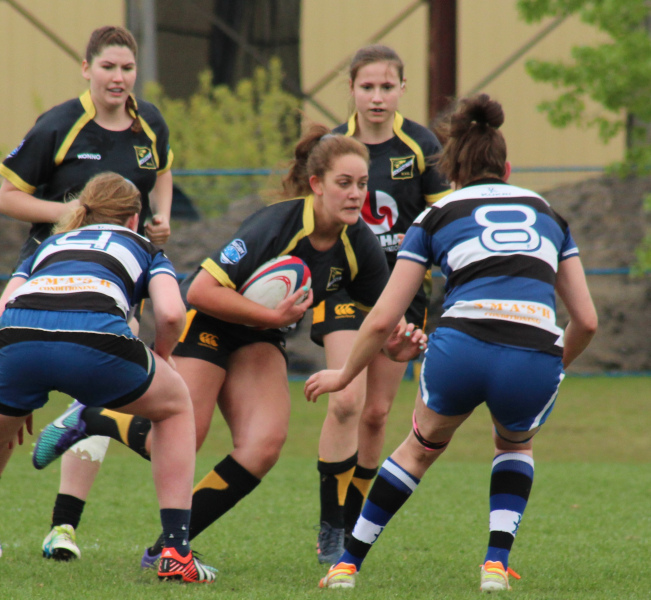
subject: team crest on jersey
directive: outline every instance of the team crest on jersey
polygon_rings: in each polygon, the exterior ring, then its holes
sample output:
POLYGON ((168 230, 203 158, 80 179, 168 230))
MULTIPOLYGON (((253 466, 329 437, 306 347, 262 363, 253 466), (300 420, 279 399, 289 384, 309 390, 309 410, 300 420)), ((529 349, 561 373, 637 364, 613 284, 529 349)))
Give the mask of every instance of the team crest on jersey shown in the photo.
POLYGON ((143 169, 156 169, 157 167, 151 148, 146 147, 134 146, 139 167, 143 169))
POLYGON ((331 267, 329 276, 326 288, 326 291, 337 291, 340 287, 340 283, 343 277, 343 269, 336 267, 331 267))
POLYGON ((237 264, 248 252, 245 242, 240 239, 235 239, 228 244, 222 251, 220 255, 220 261, 224 264, 237 264))
POLYGON ((413 179, 414 175, 415 154, 407 157, 394 158, 390 158, 391 164, 391 176, 393 180, 413 179))

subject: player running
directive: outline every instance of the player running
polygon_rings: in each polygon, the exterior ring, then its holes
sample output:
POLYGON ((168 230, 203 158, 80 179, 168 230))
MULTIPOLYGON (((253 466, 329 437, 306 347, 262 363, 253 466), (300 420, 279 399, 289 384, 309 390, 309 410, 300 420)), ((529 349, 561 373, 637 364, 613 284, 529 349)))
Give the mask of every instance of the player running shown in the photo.
MULTIPOLYGON (((368 181, 368 153, 364 145, 352 138, 331 134, 324 126, 313 126, 295 147, 295 158, 285 181, 285 191, 292 199, 265 207, 246 219, 231 241, 205 260, 183 285, 188 307, 187 322, 173 355, 176 367, 188 386, 194 407, 198 448, 206 437, 216 405, 221 411, 233 438, 233 451, 213 468, 194 488, 189 536, 190 541, 254 490, 277 461, 286 438, 290 412, 284 328, 297 322, 314 300, 318 302, 340 289, 346 289, 355 302, 368 310, 378 298, 389 276, 386 261, 376 238, 359 217, 368 181), (272 258, 289 254, 303 259, 311 270, 312 286, 307 299, 295 305, 305 290, 300 289, 273 309, 254 303, 236 291, 257 268, 272 258)), ((72 429, 81 426, 80 438, 86 435, 111 435, 130 446, 129 440, 120 436, 113 412, 73 406, 68 414, 72 429)), ((386 349, 398 360, 408 360, 418 354, 423 341, 422 332, 402 326, 386 349)), ((66 448, 52 446, 46 435, 52 424, 45 428, 35 448, 34 463, 42 469, 66 448)), ((166 542, 163 535, 143 556, 142 567, 151 566, 158 560, 166 542)))

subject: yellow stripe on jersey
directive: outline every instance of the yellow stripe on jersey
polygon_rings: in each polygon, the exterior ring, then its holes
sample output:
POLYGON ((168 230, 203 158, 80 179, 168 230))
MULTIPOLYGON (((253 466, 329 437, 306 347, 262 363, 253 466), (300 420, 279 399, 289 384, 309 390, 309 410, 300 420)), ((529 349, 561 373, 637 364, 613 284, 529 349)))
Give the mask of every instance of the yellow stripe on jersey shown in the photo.
POLYGON ((314 196, 311 194, 304 199, 303 218, 303 228, 297 232, 284 249, 278 254, 281 256, 289 254, 296 246, 300 240, 310 235, 314 230, 314 196))
POLYGON ((31 185, 26 182, 18 175, 3 164, 0 164, 0 175, 9 181, 17 188, 21 191, 30 194, 34 194, 36 190, 36 187, 31 185))
POLYGON ((57 166, 61 165, 66 155, 76 138, 84 127, 95 117, 96 110, 91 98, 89 89, 79 97, 79 99, 84 109, 84 112, 67 134, 55 155, 53 163, 57 166))
POLYGON ((181 334, 179 340, 181 343, 185 342, 186 337, 189 330, 191 326, 192 322, 195 317, 197 313, 197 309, 190 309, 186 314, 186 323, 184 329, 181 334))
POLYGON ((425 195, 424 197, 427 204, 433 204, 440 200, 444 197, 451 193, 452 191, 450 188, 449 190, 445 190, 436 194, 425 195))
POLYGON ((142 125, 144 133, 149 137, 152 142, 152 152, 155 163, 157 170, 160 166, 160 161, 156 145, 157 137, 154 131, 141 115, 139 119, 142 125))
POLYGON ((347 131, 345 134, 345 136, 353 137, 355 132, 356 127, 356 123, 357 111, 355 111, 351 116, 348 121, 347 126, 347 131))
POLYGON ((232 281, 223 269, 216 264, 211 258, 207 258, 200 266, 213 276, 219 283, 225 287, 228 287, 232 289, 236 289, 236 285, 232 281))
POLYGON ((418 165, 418 169, 422 174, 425 170, 426 165, 425 162, 425 155, 423 154, 423 150, 418 142, 407 135, 402 129, 402 125, 406 119, 398 112, 396 112, 396 116, 393 120, 393 132, 406 144, 410 147, 412 151, 416 156, 416 162, 418 165))
POLYGON ((351 281, 354 280, 358 273, 358 266, 356 256, 354 250, 346 232, 347 230, 347 226, 345 226, 340 236, 344 245, 345 252, 350 269, 351 273, 351 281))

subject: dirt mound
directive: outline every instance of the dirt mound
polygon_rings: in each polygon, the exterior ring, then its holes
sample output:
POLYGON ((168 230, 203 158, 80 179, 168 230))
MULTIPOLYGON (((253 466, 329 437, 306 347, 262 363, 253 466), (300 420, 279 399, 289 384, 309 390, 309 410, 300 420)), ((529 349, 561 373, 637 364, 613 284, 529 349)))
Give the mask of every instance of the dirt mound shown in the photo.
MULTIPOLYGON (((580 249, 583 262, 588 273, 588 281, 600 318, 599 332, 590 346, 571 368, 572 372, 633 371, 651 371, 651 276, 636 280, 625 274, 609 274, 612 270, 628 268, 635 261, 635 250, 641 241, 649 221, 643 210, 643 197, 651 192, 651 178, 622 179, 611 177, 601 177, 547 191, 544 196, 570 224, 573 235, 580 249)), ((165 249, 179 273, 190 273, 207 256, 229 239, 242 220, 263 204, 257 197, 248 197, 234 202, 223 216, 203 222, 174 222, 172 240, 165 249)), ((295 372, 309 372, 323 365, 323 352, 308 340, 310 314, 303 325, 289 340, 290 365, 295 372)), ((7 219, 1 219, 2 234, 0 241, 0 273, 9 273, 29 226, 7 219)), ((435 279, 435 291, 430 314, 438 315, 442 295, 435 279)), ((567 316, 563 309, 559 307, 559 323, 566 324, 567 316)), ((150 329, 150 320, 143 321, 143 333, 145 337, 150 329)), ((433 316, 431 327, 436 322, 433 316)))

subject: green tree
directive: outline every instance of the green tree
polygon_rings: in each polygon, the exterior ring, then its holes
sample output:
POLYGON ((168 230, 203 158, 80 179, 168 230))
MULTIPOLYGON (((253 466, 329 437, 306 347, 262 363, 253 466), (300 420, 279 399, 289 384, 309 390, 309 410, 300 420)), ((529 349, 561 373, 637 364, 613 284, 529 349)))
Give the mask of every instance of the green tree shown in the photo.
MULTIPOLYGON (((147 98, 159 107, 169 126, 171 143, 175 156, 174 169, 237 169, 276 168, 291 158, 293 147, 300 133, 299 111, 300 101, 281 89, 282 71, 280 61, 272 58, 269 69, 258 68, 251 79, 241 80, 233 90, 224 85, 212 86, 210 71, 205 71, 199 76, 199 89, 189 99, 170 99, 158 84, 150 84, 146 91, 147 98)), ((216 176, 186 177, 178 180, 206 216, 213 216, 224 210, 231 200, 256 192, 270 185, 268 176, 216 176)))
MULTIPOLYGON (((581 20, 605 33, 605 42, 593 46, 579 45, 572 49, 570 62, 555 62, 533 59, 527 62, 526 69, 534 80, 549 83, 561 91, 555 99, 542 102, 539 106, 554 126, 563 127, 573 124, 582 127, 597 127, 602 141, 607 142, 620 132, 625 130, 627 143, 623 160, 610 168, 621 175, 648 175, 651 171, 651 16, 649 0, 518 0, 518 10, 526 22, 533 23, 548 17, 578 16, 581 20), (594 100, 606 109, 605 114, 594 116, 586 111, 586 99, 594 100)), ((638 250, 639 268, 651 268, 651 233, 638 250)), ((651 202, 647 198, 646 208, 651 210, 651 202)))

